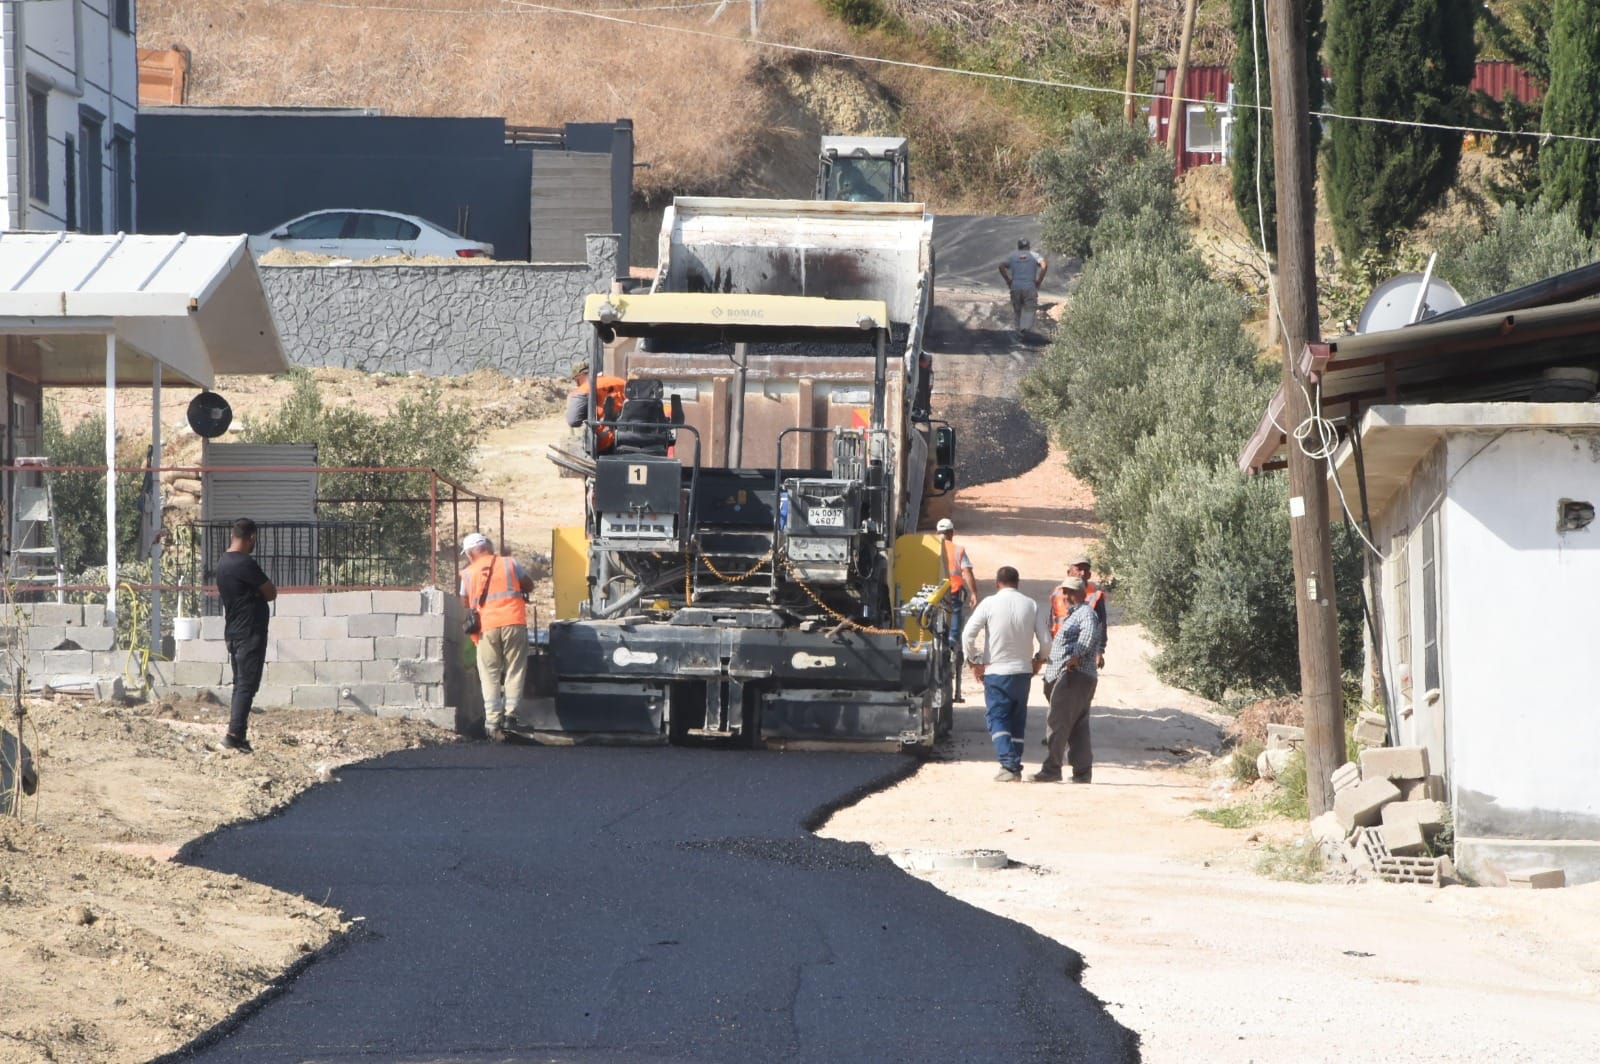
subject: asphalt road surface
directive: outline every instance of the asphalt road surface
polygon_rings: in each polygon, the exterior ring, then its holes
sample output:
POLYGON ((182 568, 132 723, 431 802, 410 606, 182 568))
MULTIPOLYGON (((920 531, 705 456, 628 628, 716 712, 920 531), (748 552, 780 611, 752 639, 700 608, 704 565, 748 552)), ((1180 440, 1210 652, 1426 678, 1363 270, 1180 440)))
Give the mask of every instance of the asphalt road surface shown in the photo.
POLYGON ((1041 292, 1058 295, 1065 291, 1066 264, 1056 262, 1041 242, 1041 226, 1038 216, 982 215, 978 216, 944 215, 935 213, 933 234, 936 262, 936 283, 939 287, 1002 291, 1005 283, 998 272, 998 265, 1016 250, 1016 240, 1026 238, 1032 242, 1033 248, 1052 262, 1041 292))
POLYGON ((336 906, 363 923, 347 945, 305 967, 280 993, 193 1048, 204 1061, 696 1061, 1136 1061, 1138 1042, 1074 981, 1082 961, 1075 952, 1020 925, 957 902, 861 846, 816 838, 801 826, 824 809, 906 770, 893 755, 472 745, 400 753, 344 770, 275 818, 208 836, 183 854, 191 864, 238 874, 336 906))

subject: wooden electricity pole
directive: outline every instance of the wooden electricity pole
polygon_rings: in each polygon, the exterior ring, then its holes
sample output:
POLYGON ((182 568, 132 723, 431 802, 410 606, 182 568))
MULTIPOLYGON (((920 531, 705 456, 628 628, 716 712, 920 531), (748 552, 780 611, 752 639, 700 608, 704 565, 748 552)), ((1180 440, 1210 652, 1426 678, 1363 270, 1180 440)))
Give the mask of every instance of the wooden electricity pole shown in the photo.
POLYGON ((1198 0, 1186 0, 1177 65, 1171 91, 1171 102, 1167 135, 1168 145, 1176 162, 1181 160, 1181 150, 1187 140, 1185 91, 1191 43, 1197 15, 1198 0), (1180 122, 1185 122, 1180 140, 1180 122))
POLYGON ((1295 577, 1302 704, 1305 718, 1308 805, 1313 818, 1333 807, 1331 774, 1345 759, 1337 610, 1333 576, 1325 459, 1311 459, 1292 434, 1312 414, 1308 385, 1299 375, 1297 364, 1307 343, 1318 341, 1320 333, 1313 252, 1314 172, 1309 140, 1305 0, 1267 0, 1267 32, 1270 66, 1277 209, 1277 298, 1283 321, 1285 425, 1289 430, 1290 529, 1295 577))
POLYGON ((1134 123, 1135 113, 1136 66, 1138 50, 1140 18, 1140 0, 1129 0, 1130 8, 1130 22, 1125 83, 1125 96, 1124 119, 1130 125, 1134 123))

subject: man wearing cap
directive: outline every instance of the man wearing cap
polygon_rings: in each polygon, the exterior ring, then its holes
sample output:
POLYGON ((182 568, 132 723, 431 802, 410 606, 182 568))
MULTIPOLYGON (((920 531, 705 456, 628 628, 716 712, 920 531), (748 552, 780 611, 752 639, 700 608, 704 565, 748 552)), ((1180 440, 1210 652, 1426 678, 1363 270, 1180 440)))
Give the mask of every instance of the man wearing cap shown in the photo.
POLYGON ((999 266, 999 271, 1009 286, 1014 324, 1013 331, 1018 338, 1033 328, 1038 301, 1038 291, 1048 273, 1048 263, 1043 257, 1031 252, 1031 241, 1025 238, 1017 241, 1017 251, 1005 259, 999 266))
POLYGON ((524 688, 528 642, 526 594, 534 587, 531 576, 511 558, 497 556, 488 537, 474 531, 464 538, 461 551, 468 561, 460 573, 460 593, 464 606, 479 613, 479 630, 470 636, 477 645, 477 667, 483 692, 486 732, 491 741, 504 742, 504 729, 515 722, 516 703, 524 688), (508 697, 511 709, 505 711, 508 697))
MULTIPOLYGON (((626 382, 622 378, 601 373, 594 381, 601 411, 596 428, 597 453, 610 453, 615 443, 615 430, 602 422, 617 420, 625 397, 626 382)), ((572 364, 573 389, 569 394, 565 415, 566 424, 574 428, 582 425, 590 418, 589 362, 583 358, 572 364)))
POLYGON ((1090 737, 1090 707, 1097 685, 1098 673, 1096 661, 1102 641, 1100 623, 1095 611, 1085 601, 1086 581, 1074 574, 1063 581, 1061 588, 1072 607, 1050 644, 1044 679, 1050 689, 1046 739, 1047 755, 1039 771, 1029 778, 1036 782, 1061 782, 1063 761, 1072 767, 1072 783, 1091 783, 1093 758, 1090 737))
POLYGON ((1018 591, 1019 575, 1015 567, 1003 566, 996 572, 996 591, 975 608, 961 640, 975 678, 983 682, 987 711, 987 723, 1000 766, 996 782, 1020 781, 1028 697, 1032 678, 1050 648, 1046 616, 1034 600, 1018 591), (980 632, 986 637, 981 656, 975 641, 980 632))
POLYGON ((961 661, 963 617, 978 605, 976 580, 970 559, 964 547, 953 541, 955 526, 951 518, 940 518, 935 527, 941 536, 945 571, 950 581, 953 607, 949 640, 959 656, 954 669, 953 702, 964 702, 961 690, 961 661))
MULTIPOLYGON (((1104 651, 1108 636, 1108 599, 1106 593, 1091 580, 1091 563, 1087 554, 1078 554, 1069 566, 1068 576, 1080 577, 1085 583, 1085 601, 1095 612, 1100 623, 1101 638, 1096 657, 1097 668, 1105 668, 1104 651)), ((1064 593, 1064 582, 1053 590, 1050 600, 1051 623, 1050 629, 1052 640, 1073 607, 1064 593)))

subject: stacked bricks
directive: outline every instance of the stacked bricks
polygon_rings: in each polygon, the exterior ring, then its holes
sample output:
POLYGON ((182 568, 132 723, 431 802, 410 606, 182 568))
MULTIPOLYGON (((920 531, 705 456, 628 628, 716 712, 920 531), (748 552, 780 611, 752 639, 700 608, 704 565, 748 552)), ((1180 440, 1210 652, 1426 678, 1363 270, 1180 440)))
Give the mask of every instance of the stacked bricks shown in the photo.
MULTIPOLYGON (((96 681, 110 681, 122 676, 127 662, 127 650, 118 650, 115 628, 108 624, 104 605, 44 603, 11 603, 0 607, 0 643, 16 652, 14 664, 20 664, 26 673, 25 683, 30 687, 50 686, 63 689, 93 689, 96 681)), ((10 667, 0 679, 0 689, 10 689, 16 679, 10 667)))
MULTIPOLYGON (((274 605, 263 682, 254 702, 264 708, 344 709, 375 714, 413 716, 453 727, 457 717, 446 696, 447 662, 460 660, 459 640, 446 639, 446 599, 454 599, 435 589, 334 592, 326 594, 282 594, 274 605)), ((205 688, 225 701, 230 693, 231 673, 220 616, 203 619, 200 639, 177 643, 170 681, 177 694, 193 694, 205 688)))
MULTIPOLYGON (((1449 809, 1434 796, 1442 793, 1442 782, 1430 773, 1426 748, 1414 747, 1371 747, 1361 750, 1360 764, 1346 763, 1332 774, 1336 805, 1319 829, 1321 838, 1340 830, 1350 841, 1344 851, 1351 862, 1393 882, 1439 884, 1447 857, 1428 856, 1432 840, 1448 824, 1449 809)), ((1376 728, 1377 720, 1368 720, 1369 730, 1376 728)))

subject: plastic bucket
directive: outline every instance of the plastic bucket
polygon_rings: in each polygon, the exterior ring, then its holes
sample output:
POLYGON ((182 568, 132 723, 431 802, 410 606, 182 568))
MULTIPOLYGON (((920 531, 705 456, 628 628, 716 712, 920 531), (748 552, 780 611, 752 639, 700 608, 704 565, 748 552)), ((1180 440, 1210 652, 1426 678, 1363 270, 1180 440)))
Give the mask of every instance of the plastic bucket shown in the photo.
POLYGON ((177 617, 173 619, 174 631, 174 638, 179 641, 191 641, 199 638, 201 623, 200 617, 177 617))

